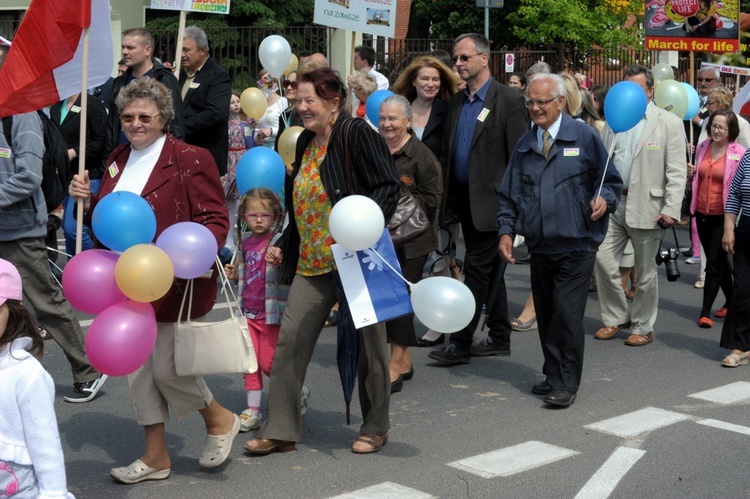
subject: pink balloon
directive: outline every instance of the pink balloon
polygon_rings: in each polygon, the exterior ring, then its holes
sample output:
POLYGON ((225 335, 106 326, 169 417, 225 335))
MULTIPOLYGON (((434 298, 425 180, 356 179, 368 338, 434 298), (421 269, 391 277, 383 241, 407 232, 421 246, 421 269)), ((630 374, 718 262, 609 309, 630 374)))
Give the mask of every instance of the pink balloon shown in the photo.
POLYGON ((105 374, 112 376, 122 376, 130 374, 142 366, 151 355, 156 341, 157 327, 155 315, 151 304, 132 301, 128 301, 113 305, 102 312, 94 319, 86 335, 85 348, 88 359, 95 368, 105 374))
POLYGON ((115 268, 119 255, 110 251, 97 249, 80 252, 66 264, 62 278, 62 283, 64 294, 73 307, 85 313, 96 314, 115 304, 124 302, 128 299, 120 290, 115 279, 115 268))
POLYGON ((174 266, 174 275, 179 278, 188 279, 196 278, 207 272, 214 263, 218 250, 218 244, 212 232, 206 227, 198 223, 189 221, 174 224, 163 231, 154 243, 168 255, 174 266))

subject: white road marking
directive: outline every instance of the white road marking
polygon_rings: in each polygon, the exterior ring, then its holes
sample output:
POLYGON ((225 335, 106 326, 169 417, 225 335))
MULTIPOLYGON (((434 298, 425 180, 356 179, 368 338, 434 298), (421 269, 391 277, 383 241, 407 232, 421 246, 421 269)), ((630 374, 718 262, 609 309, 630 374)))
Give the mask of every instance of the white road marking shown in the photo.
POLYGON ((750 435, 750 427, 743 426, 725 422, 713 419, 705 419, 701 420, 697 420, 696 423, 707 426, 715 428, 734 432, 746 435, 750 435))
POLYGON ((588 425, 584 427, 626 438, 633 437, 642 433, 654 430, 683 420, 690 419, 687 415, 652 407, 648 407, 643 409, 588 425))
POLYGON ((485 478, 494 478, 500 476, 508 476, 538 467, 569 457, 579 454, 579 452, 538 441, 529 441, 524 443, 471 457, 450 463, 448 465, 485 478))
POLYGON ((574 498, 577 499, 600 499, 607 498, 614 490, 620 481, 635 464, 646 452, 642 450, 625 447, 619 447, 597 471, 574 498))
POLYGON ((400 499, 406 497, 413 499, 433 499, 437 497, 414 489, 391 482, 384 482, 382 483, 340 495, 335 496, 329 499, 400 499))
POLYGON ((709 401, 722 404, 731 404, 745 399, 750 398, 750 382, 740 381, 713 389, 688 395, 690 397, 709 401))

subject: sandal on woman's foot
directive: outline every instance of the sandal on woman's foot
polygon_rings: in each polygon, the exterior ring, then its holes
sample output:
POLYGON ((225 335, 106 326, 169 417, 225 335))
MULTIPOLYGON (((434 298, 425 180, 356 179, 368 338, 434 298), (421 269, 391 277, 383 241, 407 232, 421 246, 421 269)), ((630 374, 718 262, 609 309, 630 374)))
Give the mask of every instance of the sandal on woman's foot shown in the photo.
POLYGON ((167 468, 163 470, 158 470, 147 465, 139 459, 138 459, 126 467, 112 468, 110 474, 115 481, 125 484, 133 484, 149 480, 163 480, 169 477, 171 468, 167 468))
POLYGON ((361 434, 354 442, 352 446, 352 452, 358 454, 369 454, 377 452, 387 443, 388 439, 387 433, 382 435, 366 434, 361 434))
POLYGON ((238 434, 240 430, 241 423, 239 417, 233 415, 234 420, 232 428, 227 434, 221 435, 207 435, 206 444, 199 460, 200 466, 204 468, 215 468, 225 462, 230 453, 233 441, 238 434))
POLYGON ((512 330, 522 332, 529 331, 537 329, 537 324, 536 315, 529 320, 524 322, 517 318, 511 319, 511 324, 512 330))
POLYGON ((325 327, 328 327, 333 326, 338 324, 338 310, 331 310, 327 318, 325 323, 325 327))
POLYGON ((741 354, 737 354, 733 353, 729 354, 726 358, 722 360, 721 364, 725 367, 735 367, 747 365, 750 360, 750 351, 741 354))

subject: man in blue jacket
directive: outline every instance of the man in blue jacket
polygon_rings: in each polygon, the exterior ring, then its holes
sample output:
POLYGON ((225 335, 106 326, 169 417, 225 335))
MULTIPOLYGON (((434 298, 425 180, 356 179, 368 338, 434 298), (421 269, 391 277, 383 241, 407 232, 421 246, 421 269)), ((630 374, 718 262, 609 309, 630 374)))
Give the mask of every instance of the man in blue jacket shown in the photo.
POLYGON ((608 154, 596 131, 585 123, 562 113, 565 103, 566 88, 562 77, 552 74, 537 74, 530 82, 526 103, 534 126, 516 144, 499 191, 500 210, 497 221, 500 236, 499 251, 505 262, 516 263, 512 256, 513 237, 517 234, 524 235, 531 254, 531 284, 544 360, 543 372, 546 379, 532 387, 532 393, 546 395, 544 402, 553 406, 568 407, 574 402, 580 383, 583 364, 584 340, 583 322, 589 283, 594 267, 596 251, 606 235, 610 213, 615 211, 620 198, 622 181, 614 166, 608 162, 608 154))

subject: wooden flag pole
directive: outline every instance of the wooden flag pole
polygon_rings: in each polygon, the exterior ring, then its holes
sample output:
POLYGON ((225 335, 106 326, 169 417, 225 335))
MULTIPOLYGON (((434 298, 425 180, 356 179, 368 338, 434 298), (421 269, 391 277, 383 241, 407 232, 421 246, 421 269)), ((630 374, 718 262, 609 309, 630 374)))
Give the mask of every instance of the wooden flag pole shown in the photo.
MULTIPOLYGON (((78 175, 83 178, 86 166, 86 143, 87 121, 87 112, 88 108, 87 103, 87 88, 89 53, 89 27, 85 27, 83 31, 82 74, 80 123, 79 146, 78 161, 79 159, 78 175)), ((76 215, 77 219, 76 224, 76 239, 75 254, 80 253, 82 249, 84 204, 83 199, 79 199, 76 204, 76 215)))
POLYGON ((186 13, 188 12, 184 11, 180 11, 180 15, 178 33, 177 41, 176 46, 176 50, 174 72, 178 80, 180 76, 181 58, 182 44, 184 36, 186 20, 186 13))

